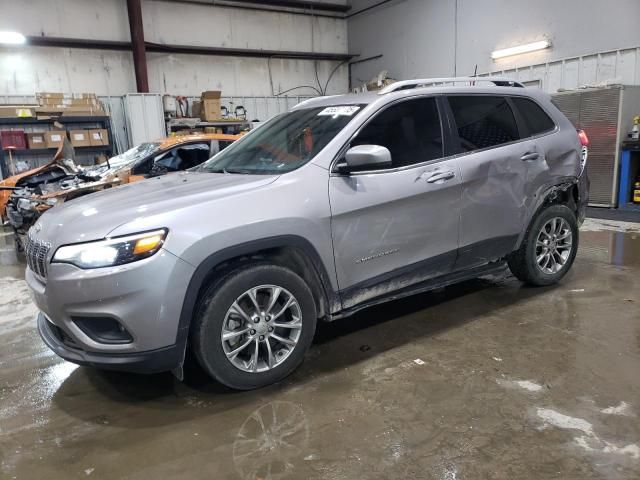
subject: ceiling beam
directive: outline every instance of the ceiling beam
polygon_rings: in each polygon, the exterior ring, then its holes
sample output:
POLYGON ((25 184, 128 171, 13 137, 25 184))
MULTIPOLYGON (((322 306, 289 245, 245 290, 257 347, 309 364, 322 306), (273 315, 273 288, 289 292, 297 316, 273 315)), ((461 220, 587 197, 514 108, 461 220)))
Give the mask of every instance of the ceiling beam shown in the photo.
POLYGON ((127 7, 129 23, 130 27, 131 45, 133 57, 136 82, 137 92, 142 93, 149 93, 149 87, 144 34, 142 13, 141 0, 127 0, 127 7))

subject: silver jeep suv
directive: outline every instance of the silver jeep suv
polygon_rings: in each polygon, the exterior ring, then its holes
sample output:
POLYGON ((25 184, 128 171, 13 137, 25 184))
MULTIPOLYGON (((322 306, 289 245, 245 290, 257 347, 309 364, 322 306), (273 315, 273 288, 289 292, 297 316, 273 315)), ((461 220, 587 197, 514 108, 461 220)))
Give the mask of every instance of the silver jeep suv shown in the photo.
POLYGON ((195 169, 126 185, 64 203, 46 212, 28 234, 26 278, 40 312, 36 320, 41 337, 54 352, 71 362, 103 368, 147 372, 172 370, 180 377, 187 350, 216 380, 235 389, 251 389, 278 381, 296 369, 312 342, 317 321, 339 319, 374 304, 491 273, 508 265, 516 277, 532 285, 549 285, 563 277, 573 264, 578 244, 578 226, 584 217, 588 186, 585 170, 587 141, 543 93, 502 78, 402 80, 376 93, 313 98, 272 119, 195 169))

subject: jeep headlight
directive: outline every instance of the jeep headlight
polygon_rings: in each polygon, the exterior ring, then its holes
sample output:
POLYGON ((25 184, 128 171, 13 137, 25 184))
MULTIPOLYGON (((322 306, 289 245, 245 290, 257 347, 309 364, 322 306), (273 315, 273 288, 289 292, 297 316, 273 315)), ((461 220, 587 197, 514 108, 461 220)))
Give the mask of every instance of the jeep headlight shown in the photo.
POLYGON ((53 256, 52 263, 68 263, 84 269, 98 268, 121 265, 148 258, 158 252, 163 244, 167 234, 167 229, 158 230, 86 243, 68 245, 59 247, 53 256))

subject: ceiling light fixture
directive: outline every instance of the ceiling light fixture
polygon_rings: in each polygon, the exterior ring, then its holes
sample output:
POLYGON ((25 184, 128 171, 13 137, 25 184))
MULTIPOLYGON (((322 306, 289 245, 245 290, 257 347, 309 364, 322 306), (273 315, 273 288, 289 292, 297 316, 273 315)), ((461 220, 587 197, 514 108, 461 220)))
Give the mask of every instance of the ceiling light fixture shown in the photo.
POLYGON ((531 43, 512 47, 493 51, 491 54, 492 59, 497 59, 505 57, 528 53, 536 51, 545 49, 551 47, 551 43, 548 39, 535 42, 531 43))
POLYGON ((19 45, 26 43, 26 37, 22 34, 18 32, 8 31, 0 31, 0 44, 19 45))

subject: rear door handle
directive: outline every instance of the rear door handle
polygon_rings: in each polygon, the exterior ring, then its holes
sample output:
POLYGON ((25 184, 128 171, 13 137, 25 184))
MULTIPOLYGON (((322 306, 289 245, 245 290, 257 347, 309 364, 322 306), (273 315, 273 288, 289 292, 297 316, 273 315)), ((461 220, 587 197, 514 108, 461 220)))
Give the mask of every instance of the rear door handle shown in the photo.
POLYGON ((529 152, 522 155, 521 160, 524 161, 536 160, 540 158, 538 157, 540 156, 538 152, 529 152))
POLYGON ((434 183, 442 181, 446 181, 451 179, 455 177, 455 173, 452 171, 443 171, 435 173, 426 179, 427 183, 434 183))

